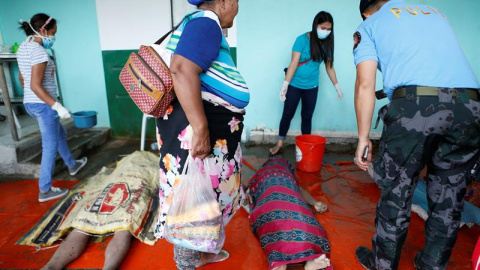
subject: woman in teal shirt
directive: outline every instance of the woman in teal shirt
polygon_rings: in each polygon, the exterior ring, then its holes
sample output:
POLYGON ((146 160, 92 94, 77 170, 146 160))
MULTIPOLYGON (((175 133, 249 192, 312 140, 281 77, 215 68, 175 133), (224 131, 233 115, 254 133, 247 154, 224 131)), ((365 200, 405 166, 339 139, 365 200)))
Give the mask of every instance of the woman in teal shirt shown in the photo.
POLYGON ((301 114, 302 122, 301 126, 302 134, 311 134, 311 122, 317 99, 319 79, 319 66, 324 60, 327 73, 337 92, 339 100, 343 98, 343 94, 338 83, 333 65, 334 57, 334 43, 333 18, 329 12, 321 11, 315 16, 312 26, 312 31, 300 35, 296 40, 292 50, 292 59, 286 72, 286 76, 280 91, 280 99, 285 102, 284 108, 279 130, 279 140, 276 146, 270 149, 271 154, 274 155, 283 151, 283 144, 285 139, 293 117, 300 101, 302 101, 302 109, 301 114))

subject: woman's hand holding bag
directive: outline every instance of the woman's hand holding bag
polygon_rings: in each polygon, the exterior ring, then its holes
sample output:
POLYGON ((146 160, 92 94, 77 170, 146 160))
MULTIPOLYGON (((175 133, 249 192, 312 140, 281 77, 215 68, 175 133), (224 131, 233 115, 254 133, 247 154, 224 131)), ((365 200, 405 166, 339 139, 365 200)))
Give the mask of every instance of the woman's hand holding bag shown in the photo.
POLYGON ((209 131, 208 128, 206 128, 202 130, 200 129, 194 129, 194 133, 192 137, 192 141, 191 148, 189 151, 189 153, 194 159, 199 158, 203 160, 203 159, 207 157, 211 150, 209 131))
POLYGON ((183 171, 178 184, 173 190, 173 199, 166 218, 165 231, 165 236, 168 241, 179 246, 199 251, 211 253, 216 253, 220 252, 225 240, 225 233, 222 213, 220 209, 213 190, 210 177, 208 173, 208 166, 203 166, 207 163, 198 158, 194 159, 190 154, 185 163, 183 171))

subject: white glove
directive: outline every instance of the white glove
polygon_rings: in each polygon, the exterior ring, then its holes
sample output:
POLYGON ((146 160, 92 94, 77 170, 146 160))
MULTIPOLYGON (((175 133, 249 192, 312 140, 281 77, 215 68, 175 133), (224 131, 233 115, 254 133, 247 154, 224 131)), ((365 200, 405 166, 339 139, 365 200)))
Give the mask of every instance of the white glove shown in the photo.
POLYGON ((57 102, 55 102, 53 106, 51 108, 56 111, 61 119, 67 119, 71 118, 71 115, 69 111, 59 103, 57 102))
POLYGON ((338 83, 334 85, 334 86, 336 90, 338 95, 338 99, 343 99, 343 93, 338 83))
POLYGON ((283 103, 286 99, 286 96, 289 84, 289 83, 290 82, 284 81, 281 88, 280 93, 280 99, 283 103))

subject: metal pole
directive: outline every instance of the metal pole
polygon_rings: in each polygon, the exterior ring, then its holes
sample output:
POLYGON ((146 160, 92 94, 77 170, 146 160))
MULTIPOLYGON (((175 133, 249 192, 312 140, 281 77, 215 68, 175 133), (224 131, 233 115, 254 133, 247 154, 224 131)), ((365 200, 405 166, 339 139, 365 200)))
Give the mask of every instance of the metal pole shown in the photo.
MULTIPOLYGON (((9 65, 10 76, 13 83, 12 84, 14 96, 14 98, 16 94, 16 96, 20 96, 20 95, 16 86, 16 84, 14 78, 13 66, 13 62, 11 62, 7 65, 9 65)), ((7 63, 6 61, 5 63, 7 63)))
POLYGON ((173 1, 174 0, 170 0, 171 14, 171 28, 173 29, 175 27, 174 18, 173 1))
POLYGON ((4 72, 3 63, 2 59, 0 59, 0 87, 2 88, 2 92, 3 98, 7 111, 7 116, 13 140, 17 142, 19 139, 13 116, 12 108, 8 91, 7 86, 6 80, 4 72))

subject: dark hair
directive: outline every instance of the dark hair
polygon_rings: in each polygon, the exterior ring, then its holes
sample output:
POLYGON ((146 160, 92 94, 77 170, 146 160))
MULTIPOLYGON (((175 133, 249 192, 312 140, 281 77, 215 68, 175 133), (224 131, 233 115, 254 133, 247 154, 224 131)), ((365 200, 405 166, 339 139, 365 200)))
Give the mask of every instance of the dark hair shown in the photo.
POLYGON ((198 8, 203 5, 206 4, 204 5, 209 5, 213 4, 216 0, 206 0, 201 3, 197 5, 197 9, 198 8))
POLYGON ((381 4, 383 5, 384 3, 390 1, 388 0, 372 0, 364 10, 361 14, 362 17, 365 21, 366 17, 363 14, 363 13, 368 12, 373 13, 371 12, 375 12, 379 10, 381 4))
POLYGON ((56 25, 57 21, 53 18, 45 25, 45 24, 50 17, 49 15, 43 13, 39 13, 35 15, 30 19, 30 26, 28 22, 21 21, 19 29, 24 31, 27 36, 34 35, 35 33, 32 29, 31 27, 33 27, 35 31, 39 32, 43 26, 47 31, 51 29, 56 25))
POLYGON ((324 11, 320 11, 315 17, 312 24, 312 30, 310 34, 310 44, 311 58, 315 61, 320 62, 318 61, 324 60, 326 65, 328 58, 330 61, 330 66, 333 66, 334 56, 334 23, 333 18, 330 13, 324 11), (318 25, 325 22, 330 22, 332 25, 331 34, 324 40, 318 39, 317 31, 318 25))

